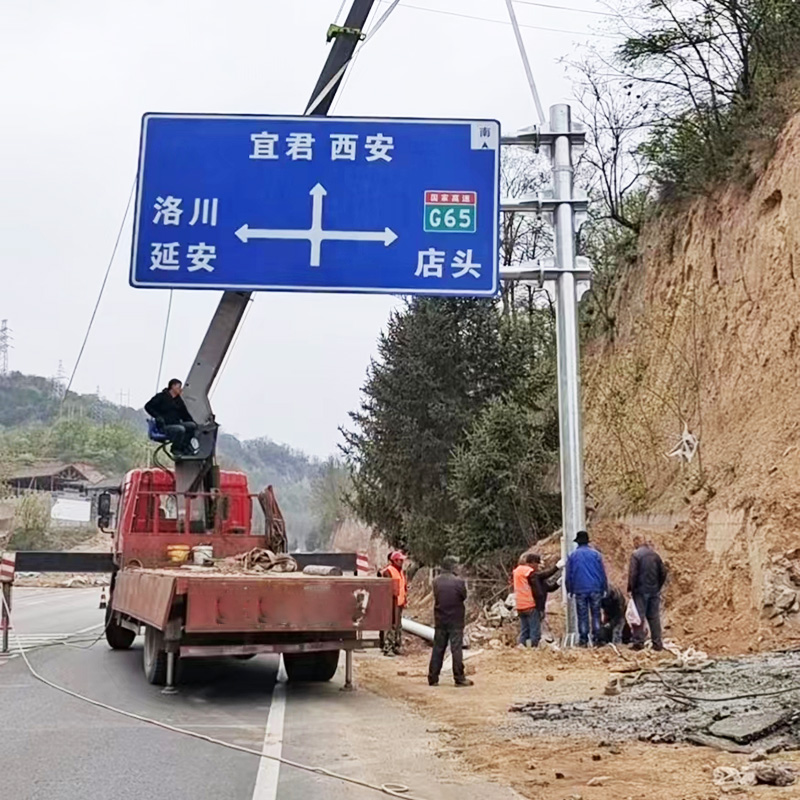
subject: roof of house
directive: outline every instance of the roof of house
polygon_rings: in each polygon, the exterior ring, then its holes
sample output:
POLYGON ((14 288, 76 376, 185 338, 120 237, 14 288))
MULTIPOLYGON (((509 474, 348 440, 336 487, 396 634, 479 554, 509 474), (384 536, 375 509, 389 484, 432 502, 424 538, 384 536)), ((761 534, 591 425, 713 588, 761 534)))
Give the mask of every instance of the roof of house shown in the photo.
POLYGON ((31 464, 16 465, 11 467, 5 480, 10 481, 39 478, 58 477, 71 469, 78 473, 78 479, 92 485, 101 481, 106 477, 102 473, 92 466, 84 463, 68 463, 56 461, 39 461, 31 464))

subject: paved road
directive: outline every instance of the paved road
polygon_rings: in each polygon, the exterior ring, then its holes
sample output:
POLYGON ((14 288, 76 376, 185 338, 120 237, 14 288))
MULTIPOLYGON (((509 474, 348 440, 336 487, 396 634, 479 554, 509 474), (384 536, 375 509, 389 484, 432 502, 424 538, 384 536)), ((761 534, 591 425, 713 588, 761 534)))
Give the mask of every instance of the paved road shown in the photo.
MULTIPOLYGON (((145 682, 141 667, 141 641, 125 652, 110 651, 103 641, 92 644, 91 628, 102 624, 98 589, 43 590, 17 589, 14 595, 14 621, 32 664, 44 677, 81 694, 160 721, 240 745, 322 767, 373 783, 400 782, 428 800, 508 800, 516 795, 494 785, 464 779, 435 757, 435 743, 423 722, 397 705, 367 693, 341 694, 341 675, 329 684, 287 687, 278 683, 279 660, 265 656, 244 663, 233 659, 184 663, 179 694, 167 696, 145 682), (55 645, 27 650, 48 636, 81 630, 80 646, 55 645)), ((117 800, 229 798, 233 800, 305 800, 312 798, 359 800, 381 797, 377 793, 170 732, 98 708, 54 690, 33 679, 20 655, 0 660, 0 795, 18 800, 75 800, 112 796, 117 800)))

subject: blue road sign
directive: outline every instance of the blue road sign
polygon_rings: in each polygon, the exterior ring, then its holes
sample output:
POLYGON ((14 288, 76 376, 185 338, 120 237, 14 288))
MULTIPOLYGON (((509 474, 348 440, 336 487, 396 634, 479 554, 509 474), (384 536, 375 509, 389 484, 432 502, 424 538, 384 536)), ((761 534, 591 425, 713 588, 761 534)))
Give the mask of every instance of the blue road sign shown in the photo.
POLYGON ((500 130, 497 121, 148 114, 143 117, 130 281, 133 287, 197 289, 325 291, 441 295, 492 296, 498 292, 500 130))

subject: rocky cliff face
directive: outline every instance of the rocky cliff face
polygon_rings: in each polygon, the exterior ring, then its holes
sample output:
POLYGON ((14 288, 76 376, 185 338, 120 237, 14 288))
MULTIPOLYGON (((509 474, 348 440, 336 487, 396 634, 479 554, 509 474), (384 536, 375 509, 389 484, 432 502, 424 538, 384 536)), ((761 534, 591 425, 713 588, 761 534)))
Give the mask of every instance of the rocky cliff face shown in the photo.
POLYGON ((783 131, 774 157, 751 189, 732 187, 652 222, 641 239, 639 263, 621 287, 617 301, 617 334, 615 342, 589 345, 584 355, 584 391, 586 458, 589 499, 600 517, 622 518, 630 525, 663 534, 690 526, 694 532, 681 546, 694 554, 696 573, 684 588, 699 591, 731 616, 740 616, 746 631, 758 640, 791 629, 789 635, 800 632, 797 593, 800 583, 800 427, 800 120, 797 116, 783 131), (671 454, 687 433, 700 441, 690 464, 671 454))

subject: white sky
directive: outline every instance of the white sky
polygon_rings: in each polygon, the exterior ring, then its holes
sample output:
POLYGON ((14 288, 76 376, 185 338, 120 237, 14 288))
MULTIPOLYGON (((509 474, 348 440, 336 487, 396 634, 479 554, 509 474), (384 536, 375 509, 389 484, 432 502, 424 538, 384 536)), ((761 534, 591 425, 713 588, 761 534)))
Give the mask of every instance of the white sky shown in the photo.
MULTIPOLYGON (((0 135, 0 318, 8 318, 14 337, 10 368, 53 377, 61 359, 68 373, 74 365, 135 175, 140 117, 146 111, 301 114, 327 53, 324 34, 339 8, 340 0, 116 0, 2 0, 0 7, 0 95, 4 119, 0 135)), ((377 337, 394 302, 389 296, 258 294, 213 399, 216 416, 227 431, 247 438, 265 435, 322 457, 334 451, 348 411, 355 408, 377 337)), ((505 0, 404 0, 357 60, 335 111, 340 115, 497 118, 508 133, 537 121, 511 26, 416 10, 412 5, 508 21, 505 0)), ((131 289, 128 282, 131 219, 129 215, 96 322, 73 386, 77 391, 94 392, 118 401, 122 391, 139 408, 154 391, 168 296, 166 291, 131 289)), ((601 17, 515 3, 520 24, 568 29, 576 34, 522 28, 544 107, 570 100, 571 88, 559 58, 576 56, 578 43, 610 44, 587 33, 603 30, 601 17)), ((218 292, 175 292, 163 377, 184 377, 216 305, 218 292)), ((598 0, 544 0, 587 10, 606 10, 598 0)))

